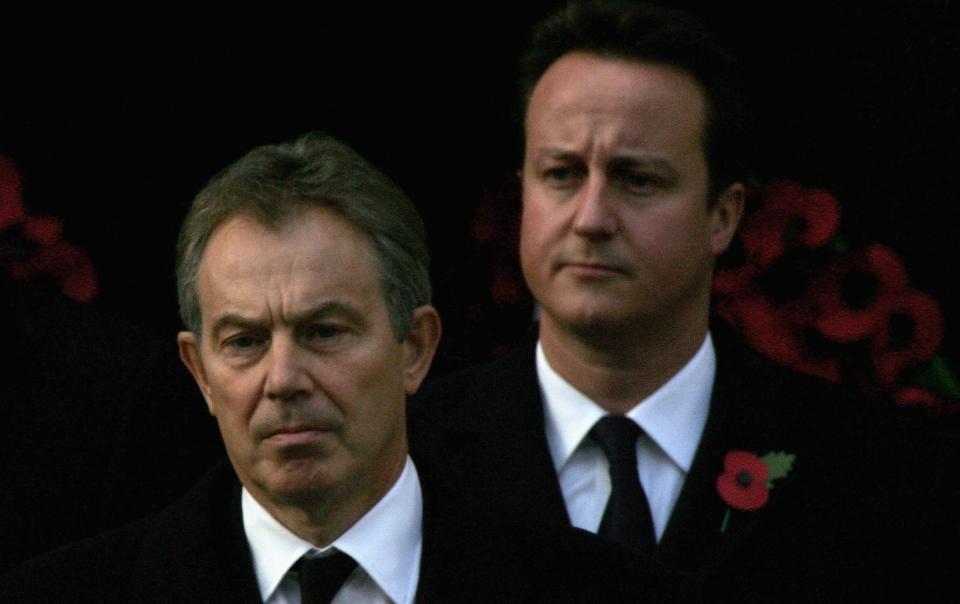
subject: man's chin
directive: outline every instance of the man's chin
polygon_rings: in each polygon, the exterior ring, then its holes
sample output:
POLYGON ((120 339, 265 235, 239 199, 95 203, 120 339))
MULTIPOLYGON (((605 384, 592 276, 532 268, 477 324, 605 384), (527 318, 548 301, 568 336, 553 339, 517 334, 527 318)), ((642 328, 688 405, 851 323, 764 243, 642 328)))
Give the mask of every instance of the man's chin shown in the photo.
POLYGON ((336 489, 342 474, 335 471, 331 463, 314 460, 290 460, 277 464, 271 464, 270 468, 261 473, 262 479, 256 481, 260 490, 271 499, 290 503, 315 500, 329 497, 336 489))
POLYGON ((579 336, 586 336, 601 337, 621 332, 630 321, 629 317, 625 316, 621 308, 601 302, 602 303, 582 304, 571 307, 558 309, 557 312, 542 311, 542 322, 551 322, 563 329, 579 336))
POLYGON ((592 316, 571 323, 569 327, 570 332, 583 342, 592 342, 598 345, 606 343, 614 343, 620 341, 628 331, 625 323, 613 317, 598 317, 592 316))

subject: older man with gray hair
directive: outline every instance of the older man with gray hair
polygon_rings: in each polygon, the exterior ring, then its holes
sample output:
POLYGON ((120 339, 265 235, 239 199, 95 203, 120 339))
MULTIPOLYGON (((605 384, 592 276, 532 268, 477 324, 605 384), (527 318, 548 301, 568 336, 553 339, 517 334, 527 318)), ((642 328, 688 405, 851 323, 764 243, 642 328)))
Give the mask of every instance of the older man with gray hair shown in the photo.
POLYGON ((405 400, 418 388, 430 366, 440 335, 440 320, 431 303, 424 225, 410 201, 389 179, 345 145, 327 136, 311 134, 289 144, 259 147, 215 177, 194 201, 179 235, 177 275, 182 318, 187 328, 178 337, 180 356, 195 379, 219 426, 229 459, 182 500, 153 518, 29 563, 0 585, 0 599, 54 601, 214 602, 478 602, 633 601, 640 597, 677 599, 686 588, 643 557, 571 528, 542 527, 489 517, 461 498, 436 456, 408 449, 405 400))

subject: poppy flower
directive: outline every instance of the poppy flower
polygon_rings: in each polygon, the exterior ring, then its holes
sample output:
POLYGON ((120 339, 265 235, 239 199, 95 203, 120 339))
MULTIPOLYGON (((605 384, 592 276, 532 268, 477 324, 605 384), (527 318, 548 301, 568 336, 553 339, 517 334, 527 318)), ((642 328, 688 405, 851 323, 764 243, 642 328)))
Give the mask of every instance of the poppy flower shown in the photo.
POLYGON ((894 396, 894 401, 897 406, 904 407, 916 407, 935 408, 942 404, 942 401, 926 389, 910 386, 900 389, 894 396))
POLYGON ((908 290, 889 302, 888 313, 877 336, 872 343, 872 356, 878 381, 885 386, 891 386, 898 381, 904 369, 912 365, 929 360, 936 353, 943 338, 943 321, 940 309, 935 299, 924 293, 914 290, 908 290))
POLYGON ((763 268, 755 263, 749 261, 742 243, 739 237, 735 237, 728 249, 718 260, 716 265, 712 283, 713 293, 718 296, 737 295, 752 287, 755 280, 763 268))
MULTIPOLYGON (((851 253, 841 239, 835 238, 840 214, 838 202, 828 192, 804 188, 793 181, 778 181, 765 188, 748 192, 747 209, 738 238, 716 265, 712 288, 712 311, 732 325, 749 345, 775 362, 795 370, 834 382, 845 382, 872 395, 896 393, 901 406, 952 407, 943 401, 958 397, 937 390, 931 392, 941 403, 933 403, 901 383, 935 355, 943 338, 943 316, 935 299, 912 288, 903 262, 894 251, 878 243, 851 253)), ((960 411, 960 402, 951 406, 960 411)))
POLYGON ((823 271, 814 286, 813 291, 821 310, 816 326, 825 337, 836 342, 852 342, 863 339, 876 333, 881 329, 889 313, 889 309, 895 298, 908 288, 908 277, 902 262, 893 251, 883 245, 873 244, 862 253, 847 257, 823 271))
POLYGON ((730 295, 734 295, 738 293, 749 286, 750 282, 755 278, 757 272, 752 265, 743 265, 738 267, 726 267, 716 270, 713 279, 712 286, 714 294, 719 296, 730 295))
POLYGON ((58 241, 52 244, 41 247, 29 258, 9 262, 7 266, 10 275, 15 279, 27 279, 42 275, 52 277, 66 296, 79 302, 87 303, 93 300, 98 292, 96 272, 86 252, 80 247, 65 241, 58 241))
POLYGON ((829 192, 817 189, 805 189, 793 181, 778 181, 764 188, 761 193, 764 206, 745 219, 739 234, 750 260, 764 267, 780 256, 787 250, 799 247, 812 249, 824 245, 836 232, 840 218, 840 205, 829 192))
POLYGON ((98 289, 96 274, 92 264, 85 259, 61 280, 61 291, 68 297, 78 302, 85 303, 92 302, 97 295, 98 289))
POLYGON ((749 345, 775 362, 801 372, 834 382, 841 380, 840 359, 812 326, 813 318, 809 310, 801 304, 789 305, 774 305, 759 291, 752 294, 730 299, 718 301, 716 308, 719 315, 727 320, 738 330, 749 345))
POLYGON ((769 497, 767 483, 769 472, 765 463, 755 454, 745 451, 729 451, 724 458, 724 472, 717 478, 716 485, 717 490, 721 497, 731 508, 746 511, 756 511, 765 505, 769 497))
POLYGON ((55 244, 60 238, 63 230, 62 220, 56 217, 40 216, 29 216, 23 225, 23 233, 26 238, 35 243, 46 246, 55 244))
POLYGON ((22 183, 19 173, 13 162, 4 156, 0 155, 0 231, 22 221, 25 215, 21 197, 22 183))

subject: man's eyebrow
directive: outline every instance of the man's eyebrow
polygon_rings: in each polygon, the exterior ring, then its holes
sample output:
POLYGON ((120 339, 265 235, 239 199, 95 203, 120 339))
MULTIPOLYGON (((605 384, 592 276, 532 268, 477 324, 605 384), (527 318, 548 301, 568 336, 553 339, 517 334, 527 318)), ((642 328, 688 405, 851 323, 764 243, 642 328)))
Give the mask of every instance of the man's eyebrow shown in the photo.
MULTIPOLYGON (((364 315, 352 305, 338 300, 324 302, 289 316, 287 322, 294 325, 301 324, 337 315, 342 316, 355 323, 361 323, 364 315)), ((258 329, 263 327, 262 321, 234 313, 228 313, 219 317, 213 324, 212 333, 216 334, 226 328, 236 328, 246 330, 258 329)))
MULTIPOLYGON (((614 157, 609 161, 609 165, 614 168, 644 168, 674 172, 676 168, 670 160, 662 157, 639 154, 625 153, 614 157)), ((559 147, 545 147, 540 150, 540 157, 557 160, 580 160, 580 155, 577 151, 559 147)))
POLYGON ((660 157, 638 156, 624 155, 613 158, 609 163, 609 168, 614 170, 627 169, 648 169, 672 175, 676 174, 676 169, 673 163, 666 159, 660 157))
POLYGON ((219 317, 212 326, 211 333, 216 334, 226 328, 233 327, 243 329, 252 329, 258 327, 258 321, 238 314, 229 313, 219 317))
POLYGON ((536 154, 536 159, 540 161, 546 160, 550 160, 566 162, 571 161, 580 161, 581 155, 576 150, 557 147, 546 147, 538 150, 536 154))
POLYGON ((349 320, 358 323, 363 321, 363 313, 353 305, 339 300, 330 300, 322 303, 290 316, 290 322, 293 324, 300 324, 325 318, 336 315, 343 316, 349 320))

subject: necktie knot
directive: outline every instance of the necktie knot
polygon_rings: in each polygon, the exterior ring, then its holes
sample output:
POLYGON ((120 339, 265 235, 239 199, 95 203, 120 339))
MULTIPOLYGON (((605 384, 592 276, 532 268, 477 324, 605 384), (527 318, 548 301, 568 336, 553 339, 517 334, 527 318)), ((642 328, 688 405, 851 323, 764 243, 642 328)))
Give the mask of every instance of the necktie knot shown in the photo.
POLYGON ((636 453, 636 441, 641 431, 640 427, 632 420, 623 416, 606 416, 597 421, 590 433, 594 440, 601 446, 611 465, 616 464, 629 463, 635 466, 637 462, 636 453))
POLYGON ((311 557, 303 556, 295 565, 299 578, 302 604, 328 604, 333 598, 356 567, 357 563, 348 555, 337 550, 332 555, 311 557))

